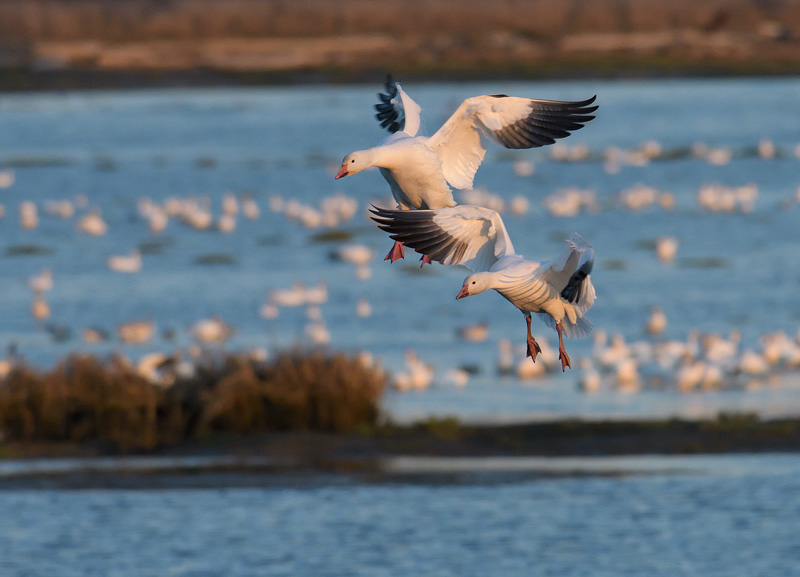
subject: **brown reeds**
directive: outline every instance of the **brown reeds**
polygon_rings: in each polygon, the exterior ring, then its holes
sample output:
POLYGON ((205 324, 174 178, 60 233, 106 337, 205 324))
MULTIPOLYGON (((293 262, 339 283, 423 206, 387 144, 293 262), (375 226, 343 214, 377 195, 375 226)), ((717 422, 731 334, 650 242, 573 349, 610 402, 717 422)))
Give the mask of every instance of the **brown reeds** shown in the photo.
POLYGON ((0 37, 7 40, 46 41, 102 40, 112 42, 136 42, 158 40, 265 37, 313 37, 352 34, 431 35, 454 32, 462 39, 476 38, 489 32, 502 31, 546 38, 575 33, 642 32, 687 28, 713 32, 720 29, 752 30, 759 21, 769 20, 793 27, 800 23, 800 10, 794 2, 765 2, 758 0, 699 1, 693 0, 640 0, 636 2, 620 2, 616 0, 529 0, 525 2, 506 0, 484 3, 467 0, 343 0, 333 3, 320 0, 200 0, 165 2, 146 0, 4 0, 0 5, 0 37))
POLYGON ((157 411, 162 403, 162 393, 130 369, 112 362, 105 364, 93 358, 82 356, 70 356, 48 373, 40 374, 28 367, 17 367, 0 387, 0 426, 9 438, 30 441, 90 441, 110 442, 124 450, 132 448, 152 448, 159 443, 157 411))
MULTIPOLYGON (((556 72, 566 63, 595 72, 617 73, 620 66, 670 67, 678 64, 702 66, 720 60, 740 68, 744 62, 755 70, 796 70, 800 3, 757 0, 640 0, 632 3, 618 0, 497 0, 488 3, 471 0, 342 0, 334 3, 317 0, 199 0, 166 2, 139 0, 5 0, 0 3, 0 70, 6 68, 6 85, 14 78, 12 71, 61 69, 119 71, 165 70, 208 70, 247 73, 317 70, 347 78, 355 67, 372 78, 390 68, 397 73, 456 71, 466 68, 491 73, 501 67, 505 74, 556 72)), ((242 81, 253 81, 260 76, 243 76, 242 81)))
POLYGON ((205 391, 202 404, 202 416, 197 428, 201 432, 211 431, 245 433, 269 430, 284 430, 297 429, 338 432, 350 430, 362 424, 373 424, 378 416, 378 404, 385 382, 385 375, 380 371, 366 368, 361 362, 342 356, 327 357, 321 353, 288 353, 280 356, 270 365, 257 365, 252 363, 230 362, 217 381, 217 385, 205 391))
POLYGON ((183 440, 216 433, 252 433, 281 430, 348 431, 358 426, 374 424, 379 414, 379 402, 386 378, 380 369, 368 367, 358 360, 341 355, 327 355, 320 352, 302 353, 282 353, 271 363, 258 363, 232 356, 201 361, 194 377, 181 379, 168 388, 149 382, 126 363, 80 355, 70 356, 50 371, 40 372, 24 365, 16 367, 0 385, 0 430, 6 439, 25 442, 61 442, 96 443, 113 452, 141 451, 176 444, 183 440))

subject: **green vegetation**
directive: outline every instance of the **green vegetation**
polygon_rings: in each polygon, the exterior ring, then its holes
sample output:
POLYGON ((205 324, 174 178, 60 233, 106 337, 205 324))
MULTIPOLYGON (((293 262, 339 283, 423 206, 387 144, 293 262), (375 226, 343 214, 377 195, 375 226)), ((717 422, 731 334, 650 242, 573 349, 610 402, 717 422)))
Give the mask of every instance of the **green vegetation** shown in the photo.
POLYGON ((8 441, 31 443, 71 442, 96 445, 107 452, 124 452, 150 450, 217 433, 251 433, 285 430, 340 432, 374 424, 379 416, 379 400, 387 377, 380 369, 366 367, 360 360, 342 356, 313 352, 305 354, 286 352, 267 364, 231 357, 203 360, 192 378, 178 379, 171 387, 163 387, 146 380, 127 364, 115 358, 105 362, 93 357, 76 355, 70 356, 49 372, 39 372, 27 366, 17 366, 0 386, 0 429, 8 441))

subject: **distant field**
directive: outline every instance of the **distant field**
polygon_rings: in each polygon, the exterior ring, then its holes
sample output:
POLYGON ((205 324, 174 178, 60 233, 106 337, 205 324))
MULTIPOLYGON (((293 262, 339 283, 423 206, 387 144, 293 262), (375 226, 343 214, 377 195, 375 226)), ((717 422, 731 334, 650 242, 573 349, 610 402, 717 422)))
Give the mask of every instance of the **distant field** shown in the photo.
POLYGON ((146 0, 6 0, 0 4, 0 68, 7 71, 0 80, 6 88, 21 86, 35 78, 67 83, 120 82, 119 73, 137 72, 132 82, 164 82, 179 70, 185 74, 181 82, 260 82, 304 80, 350 81, 369 78, 388 69, 418 77, 561 76, 702 73, 774 74, 800 72, 800 2, 766 2, 754 0, 499 0, 489 3, 464 0, 344 0, 333 3, 316 0, 279 1, 241 0, 177 0, 166 2, 146 0))

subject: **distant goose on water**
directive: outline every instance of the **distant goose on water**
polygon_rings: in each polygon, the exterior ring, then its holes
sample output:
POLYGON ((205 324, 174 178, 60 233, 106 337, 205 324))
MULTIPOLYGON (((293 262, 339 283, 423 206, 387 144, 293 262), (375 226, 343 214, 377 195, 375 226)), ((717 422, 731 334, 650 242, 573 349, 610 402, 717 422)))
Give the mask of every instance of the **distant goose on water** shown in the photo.
POLYGON ((39 321, 44 321, 50 318, 51 313, 51 309, 44 297, 44 294, 40 292, 36 292, 32 303, 31 310, 33 316, 39 321))
POLYGON ((107 259, 108 267, 113 271, 125 273, 135 273, 140 271, 142 265, 141 252, 138 250, 133 250, 129 255, 113 255, 107 259))
POLYGON ((127 344, 141 344, 150 340, 155 332, 155 322, 151 320, 137 320, 119 324, 117 326, 117 335, 119 340, 127 344))
POLYGON ((456 299, 461 299, 493 288, 521 311, 526 316, 528 353, 534 361, 542 349, 531 334, 531 313, 536 313, 557 332, 562 371, 571 364, 563 343, 563 336, 578 337, 588 335, 593 325, 583 317, 595 301, 595 291, 589 276, 594 262, 594 251, 579 234, 573 233, 561 254, 553 260, 544 262, 530 261, 515 253, 502 219, 496 211, 480 207, 461 205, 456 207, 433 210, 399 211, 372 208, 372 219, 395 240, 405 244, 443 264, 464 266, 474 272, 465 279, 456 299))
MULTIPOLYGON (((421 107, 406 94, 399 83, 393 83, 390 76, 386 83, 387 94, 378 94, 381 102, 376 105, 377 116, 382 126, 392 133, 381 145, 345 155, 335 179, 356 174, 370 167, 378 167, 390 186, 399 209, 438 209, 456 205, 450 186, 459 189, 472 189, 474 176, 484 157, 488 141, 512 149, 526 149, 552 144, 558 139, 566 137, 592 119, 597 106, 591 106, 596 97, 576 102, 540 100, 498 94, 477 96, 466 99, 433 136, 418 136, 421 120, 421 107)), ((404 256, 402 245, 398 240, 384 260, 394 261, 404 256)), ((424 254, 423 263, 431 261, 424 254)))
POLYGON ((42 294, 53 289, 53 278, 51 270, 48 268, 43 268, 38 274, 33 276, 28 279, 28 286, 35 294, 42 294))
POLYGON ((227 324, 219 315, 214 317, 198 321, 191 326, 190 332, 195 339, 202 343, 223 343, 229 339, 235 331, 231 325, 227 324))
POLYGON ((76 223, 78 230, 94 236, 102 236, 107 233, 108 227, 106 223, 103 219, 99 209, 93 209, 82 216, 76 223))

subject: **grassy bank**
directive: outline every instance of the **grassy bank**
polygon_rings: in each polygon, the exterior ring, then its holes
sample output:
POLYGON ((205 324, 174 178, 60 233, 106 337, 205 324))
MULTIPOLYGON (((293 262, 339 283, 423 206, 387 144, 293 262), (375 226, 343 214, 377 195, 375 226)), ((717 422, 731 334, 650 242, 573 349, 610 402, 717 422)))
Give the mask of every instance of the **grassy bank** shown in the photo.
POLYGON ((388 455, 461 456, 534 456, 721 453, 732 452, 800 451, 800 418, 763 420, 752 414, 722 414, 711 420, 584 421, 575 419, 503 425, 473 425, 448 417, 399 426, 381 414, 380 402, 388 377, 380 367, 340 354, 295 351, 281 354, 270 361, 256 361, 235 355, 211 356, 192 363, 190 375, 174 357, 150 369, 149 378, 122 359, 72 355, 45 372, 20 364, 0 383, 0 457, 83 456, 138 454, 182 455, 193 454, 270 456, 316 467, 320 463, 376 460, 388 455))
POLYGON ((190 2, 155 2, 148 0, 7 0, 0 4, 0 90, 12 90, 162 86, 252 85, 310 82, 374 82, 390 70, 405 80, 514 79, 725 74, 800 74, 800 4, 794 2, 657 0, 622 2, 615 0, 532 0, 522 3, 512 0, 484 3, 461 0, 410 1, 400 0, 326 2, 307 0, 288 3, 275 0, 194 0, 190 2))
POLYGON ((191 376, 175 376, 169 387, 151 382, 126 363, 113 358, 107 361, 85 356, 70 356, 50 371, 39 371, 23 365, 15 367, 0 385, 0 426, 5 442, 19 447, 49 445, 84 445, 106 454, 150 451, 218 434, 254 434, 269 431, 294 430, 341 432, 375 424, 379 414, 379 403, 386 377, 380 369, 367 366, 358 359, 313 352, 308 354, 284 353, 271 362, 261 363, 232 356, 206 359, 195 366, 191 376))

